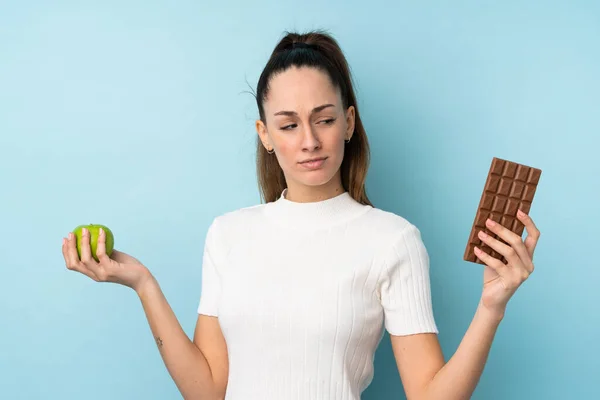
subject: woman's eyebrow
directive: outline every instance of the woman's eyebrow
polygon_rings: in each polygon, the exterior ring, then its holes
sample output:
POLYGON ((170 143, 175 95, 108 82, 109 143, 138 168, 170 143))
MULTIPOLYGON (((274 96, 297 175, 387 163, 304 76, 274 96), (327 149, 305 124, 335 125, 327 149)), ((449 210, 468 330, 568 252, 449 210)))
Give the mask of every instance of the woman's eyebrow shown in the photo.
MULTIPOLYGON (((323 104, 325 105, 318 106, 313 109, 311 113, 311 115, 329 107, 334 107, 334 105, 332 104, 323 104)), ((282 115, 289 116, 297 116, 297 113, 294 111, 279 111, 274 114, 274 116, 282 115)))

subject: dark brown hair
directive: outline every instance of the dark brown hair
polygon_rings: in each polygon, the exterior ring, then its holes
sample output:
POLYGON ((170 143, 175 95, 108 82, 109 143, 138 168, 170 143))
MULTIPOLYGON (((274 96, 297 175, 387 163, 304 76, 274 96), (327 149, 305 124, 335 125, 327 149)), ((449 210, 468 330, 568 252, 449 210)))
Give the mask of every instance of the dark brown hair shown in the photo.
MULTIPOLYGON (((334 87, 340 90, 344 111, 350 106, 355 107, 355 130, 350 142, 346 144, 344 158, 340 167, 343 188, 357 201, 366 205, 372 205, 366 194, 365 184, 370 158, 369 143, 361 120, 353 87, 351 73, 346 59, 336 40, 329 33, 319 30, 301 34, 286 32, 284 36, 275 47, 258 81, 256 99, 261 121, 266 125, 263 103, 267 99, 269 88, 269 83, 274 74, 283 72, 292 66, 299 67, 313 67, 327 73, 334 87)), ((287 186, 283 172, 274 154, 269 154, 258 137, 256 159, 257 177, 262 200, 269 202, 275 201, 287 186)))

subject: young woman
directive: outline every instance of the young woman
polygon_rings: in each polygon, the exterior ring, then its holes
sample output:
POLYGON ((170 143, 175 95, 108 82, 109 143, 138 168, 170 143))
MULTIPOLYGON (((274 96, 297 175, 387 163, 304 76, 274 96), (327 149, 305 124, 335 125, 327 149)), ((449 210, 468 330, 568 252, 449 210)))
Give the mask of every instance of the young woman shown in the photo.
POLYGON ((533 270, 532 256, 540 233, 527 215, 518 215, 529 233, 525 241, 498 224, 487 226, 508 244, 482 236, 481 240, 506 257, 507 264, 480 253, 481 260, 485 263, 482 295, 474 319, 455 354, 446 362, 440 347, 431 303, 428 255, 418 229, 403 217, 373 207, 364 191, 370 150, 359 113, 347 62, 337 42, 326 33, 314 32, 303 34, 289 33, 277 44, 259 80, 256 97, 260 118, 257 122, 257 174, 264 203, 216 216, 208 230, 203 255, 201 296, 193 341, 186 336, 151 272, 135 258, 115 250, 110 258, 105 253, 105 232, 100 235, 97 252, 99 263, 91 257, 88 232, 84 232, 81 260, 78 256, 72 232, 64 242, 63 253, 67 267, 98 281, 119 283, 133 288, 139 296, 164 363, 185 399, 276 400, 299 399, 358 399, 373 377, 373 356, 385 330, 389 332, 400 376, 408 399, 469 399, 480 377, 496 330, 503 317, 508 300, 533 270))

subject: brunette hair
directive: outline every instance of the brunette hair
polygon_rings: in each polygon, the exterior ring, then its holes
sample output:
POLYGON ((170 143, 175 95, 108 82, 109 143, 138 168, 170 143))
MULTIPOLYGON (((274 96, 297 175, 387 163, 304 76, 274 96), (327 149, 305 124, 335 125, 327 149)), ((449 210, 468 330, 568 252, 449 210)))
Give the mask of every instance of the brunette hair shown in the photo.
MULTIPOLYGON (((365 184, 370 158, 370 149, 366 133, 361 120, 353 87, 351 73, 346 59, 339 45, 332 35, 321 30, 302 33, 285 32, 285 36, 278 42, 260 76, 257 87, 256 100, 261 121, 266 125, 266 121, 263 104, 268 95, 270 78, 275 74, 280 73, 291 67, 311 67, 316 68, 326 73, 335 87, 340 90, 344 111, 350 106, 355 107, 355 130, 350 142, 346 144, 344 158, 341 165, 341 178, 343 187, 357 201, 365 205, 372 205, 366 194, 365 184)), ((257 177, 262 200, 269 202, 275 201, 287 186, 283 172, 275 156, 268 153, 258 137, 257 141, 256 160, 257 177)))

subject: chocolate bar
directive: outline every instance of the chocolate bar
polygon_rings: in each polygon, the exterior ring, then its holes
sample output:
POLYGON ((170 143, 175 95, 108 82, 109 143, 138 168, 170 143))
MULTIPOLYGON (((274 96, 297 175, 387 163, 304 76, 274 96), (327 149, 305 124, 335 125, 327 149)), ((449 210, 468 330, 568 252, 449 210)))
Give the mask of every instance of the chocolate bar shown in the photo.
POLYGON ((485 224, 488 218, 500 224, 518 235, 522 235, 525 227, 516 216, 519 209, 525 213, 529 213, 542 171, 536 168, 494 157, 491 164, 483 192, 477 210, 463 258, 465 261, 484 264, 474 253, 474 247, 478 246, 484 252, 506 263, 506 258, 481 241, 478 236, 479 231, 483 230, 487 234, 505 244, 504 240, 489 230, 485 224))

